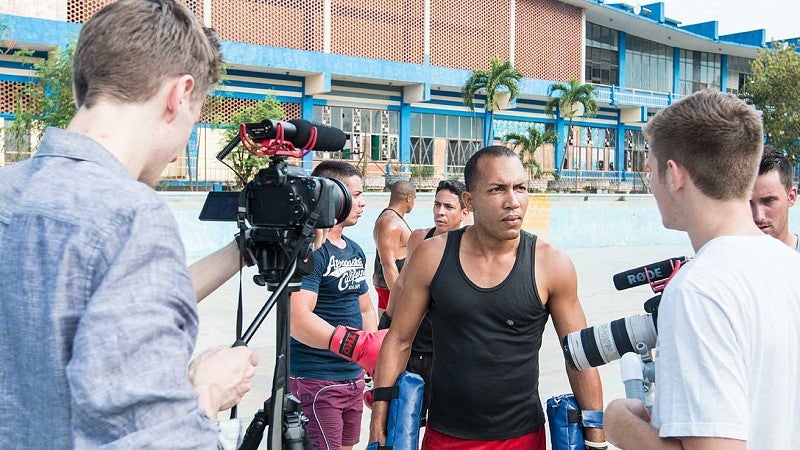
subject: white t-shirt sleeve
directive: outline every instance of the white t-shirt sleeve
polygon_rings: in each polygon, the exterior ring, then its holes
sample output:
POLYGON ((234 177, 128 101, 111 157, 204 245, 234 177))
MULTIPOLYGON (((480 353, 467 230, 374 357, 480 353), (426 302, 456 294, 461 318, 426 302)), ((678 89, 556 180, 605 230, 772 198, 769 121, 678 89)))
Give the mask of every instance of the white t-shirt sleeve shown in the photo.
POLYGON ((692 286, 685 285, 665 294, 660 307, 658 320, 659 330, 656 364, 656 397, 654 405, 652 423, 659 431, 660 437, 720 437, 744 440, 748 439, 748 392, 747 375, 744 358, 745 352, 737 335, 736 309, 729 286, 704 287, 702 293, 692 286))

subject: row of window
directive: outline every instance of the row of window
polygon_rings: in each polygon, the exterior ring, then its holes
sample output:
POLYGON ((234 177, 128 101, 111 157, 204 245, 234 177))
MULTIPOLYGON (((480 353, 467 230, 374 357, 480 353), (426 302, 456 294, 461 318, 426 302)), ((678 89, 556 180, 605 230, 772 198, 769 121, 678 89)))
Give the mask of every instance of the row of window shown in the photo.
MULTIPOLYGON (((482 146, 483 126, 483 116, 457 116, 441 114, 411 113, 411 165, 437 165, 437 148, 448 174, 459 174, 468 159, 482 146)), ((399 144, 399 114, 391 111, 344 107, 314 106, 314 120, 342 129, 349 137, 347 145, 340 157, 347 160, 361 160, 366 157, 373 161, 397 161, 399 144)), ((564 162, 564 168, 584 170, 604 170, 613 171, 616 158, 616 129, 574 126, 569 152, 564 162)), ((626 138, 626 165, 629 170, 641 170, 644 160, 641 153, 647 150, 641 132, 628 131, 626 138)), ((525 134, 531 126, 542 132, 553 130, 553 125, 519 121, 497 120, 495 124, 496 135, 501 136, 513 132, 525 134)))
MULTIPOLYGON (((627 35, 625 43, 625 85, 629 88, 660 92, 673 92, 674 51, 672 47, 657 43, 637 36, 627 35)), ((619 31, 588 22, 586 22, 586 54, 585 77, 587 82, 606 85, 619 85, 619 31)), ((712 53, 680 49, 678 65, 679 77, 677 92, 681 94, 689 94, 705 88, 721 89, 721 55, 712 53)), ((737 93, 743 86, 747 76, 751 73, 751 59, 736 57, 728 57, 726 91, 737 93)))

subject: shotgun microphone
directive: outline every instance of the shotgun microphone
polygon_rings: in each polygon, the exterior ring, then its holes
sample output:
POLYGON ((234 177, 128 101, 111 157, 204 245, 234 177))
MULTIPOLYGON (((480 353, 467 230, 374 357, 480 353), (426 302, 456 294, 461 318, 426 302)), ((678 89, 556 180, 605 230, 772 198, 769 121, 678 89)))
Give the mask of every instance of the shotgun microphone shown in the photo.
MULTIPOLYGON (((347 139, 344 132, 336 128, 326 125, 299 119, 287 121, 277 121, 266 119, 260 122, 244 124, 250 138, 258 142, 277 138, 277 125, 280 124, 283 131, 283 140, 292 144, 295 148, 316 151, 341 151, 344 147, 347 139), (313 128, 316 128, 317 137, 315 142, 311 147, 307 147, 313 128)), ((242 141, 238 134, 216 155, 217 160, 222 160, 242 141)))
POLYGON ((617 274, 613 276, 613 281, 614 285, 617 290, 623 290, 654 282, 665 280, 671 276, 677 264, 683 264, 686 260, 686 256, 680 256, 653 263, 617 274))

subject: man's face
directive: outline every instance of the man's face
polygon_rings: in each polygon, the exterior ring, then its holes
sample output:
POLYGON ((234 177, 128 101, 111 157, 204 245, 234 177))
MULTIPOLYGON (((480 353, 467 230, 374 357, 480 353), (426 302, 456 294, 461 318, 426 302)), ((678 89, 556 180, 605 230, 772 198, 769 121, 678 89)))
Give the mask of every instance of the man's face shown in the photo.
POLYGON ((483 157, 478 161, 477 168, 478 175, 475 185, 471 191, 464 194, 467 205, 473 212, 474 223, 482 231, 499 240, 509 240, 516 239, 519 235, 528 202, 528 194, 527 190, 528 178, 524 169, 518 158, 514 157, 483 157))
POLYGON ((353 226, 357 223, 363 212, 365 205, 365 200, 363 195, 363 179, 359 176, 353 175, 342 180, 349 191, 352 199, 352 206, 349 215, 342 224, 344 227, 353 226))
POLYGON ((779 173, 776 169, 757 177, 750 201, 750 205, 753 219, 757 226, 765 233, 781 240, 788 237, 788 209, 796 203, 797 191, 794 187, 788 190, 781 182, 779 173))
POLYGON ((454 193, 447 189, 443 189, 436 193, 433 208, 433 213, 436 230, 439 234, 460 228, 462 222, 466 217, 467 210, 462 207, 458 196, 454 193))

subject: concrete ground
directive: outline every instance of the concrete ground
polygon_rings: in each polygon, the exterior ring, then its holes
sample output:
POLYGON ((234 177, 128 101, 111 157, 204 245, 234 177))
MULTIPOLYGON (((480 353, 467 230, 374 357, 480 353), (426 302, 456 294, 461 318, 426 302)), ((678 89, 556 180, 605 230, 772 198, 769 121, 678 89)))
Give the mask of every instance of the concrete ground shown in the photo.
MULTIPOLYGON (((622 271, 675 256, 693 254, 687 238, 687 245, 571 249, 567 250, 574 262, 579 278, 579 293, 589 324, 600 324, 619 318, 643 312, 642 303, 653 295, 648 287, 644 286, 621 292, 614 290, 611 276, 622 271)), ((199 305, 200 319, 200 332, 197 346, 198 352, 214 345, 230 345, 234 338, 236 306, 239 286, 238 277, 234 277, 199 305)), ((243 400, 239 408, 239 415, 247 424, 269 395, 271 385, 275 352, 275 323, 274 313, 269 315, 250 343, 250 347, 258 353, 260 360, 253 389, 243 400)), ((540 356, 540 395, 543 402, 549 397, 570 391, 564 368, 564 361, 555 333, 549 323, 540 356)), ((252 282, 253 268, 246 270, 242 285, 245 309, 245 329, 266 300, 268 293, 265 288, 256 285, 252 282)), ((619 361, 600 367, 606 405, 612 399, 624 396, 624 387, 620 379, 619 361)), ((362 440, 355 448, 360 449, 367 447, 369 412, 365 410, 362 426, 362 440)), ((374 249, 370 252, 365 246, 368 259, 374 258, 374 249)))

